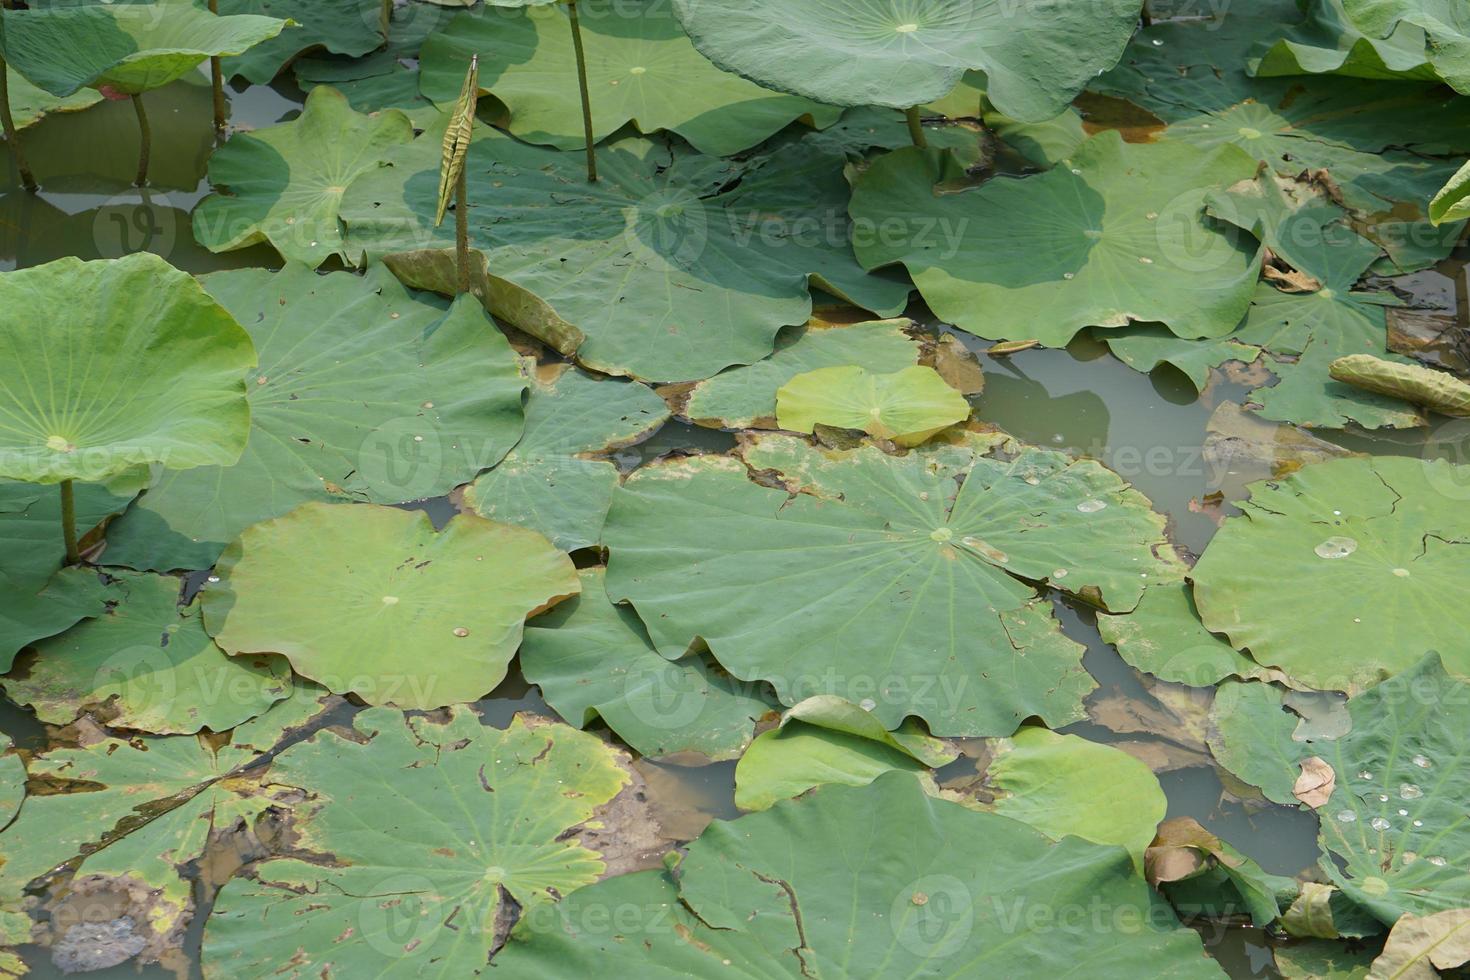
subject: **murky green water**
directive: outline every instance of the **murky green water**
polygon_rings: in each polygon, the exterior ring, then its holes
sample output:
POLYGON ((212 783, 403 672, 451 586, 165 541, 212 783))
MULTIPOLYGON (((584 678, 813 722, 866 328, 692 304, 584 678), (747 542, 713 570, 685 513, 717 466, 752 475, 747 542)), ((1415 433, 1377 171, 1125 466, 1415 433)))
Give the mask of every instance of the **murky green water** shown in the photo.
MULTIPOLYGON (((136 165, 137 131, 132 109, 125 103, 105 103, 78 115, 51 117, 25 132, 28 155, 46 190, 35 197, 19 189, 6 156, 0 194, 0 270, 41 263, 69 254, 92 259, 148 249, 195 273, 245 266, 279 267, 275 251, 263 247, 216 256, 193 242, 189 212, 209 190, 203 176, 213 143, 209 90, 203 75, 146 95, 154 130, 153 186, 144 191, 129 186, 136 165)), ((1221 381, 1199 398, 1185 377, 1169 369, 1143 377, 1110 356, 1103 345, 1082 339, 1067 350, 1030 350, 1005 358, 983 357, 987 389, 975 399, 978 417, 1031 442, 1095 456, 1132 482, 1171 518, 1174 539, 1198 554, 1245 482, 1269 474, 1269 460, 1214 463, 1203 453, 1209 419, 1219 403, 1238 398, 1247 388, 1221 381), (1224 510, 1190 506, 1217 489, 1226 493, 1224 510)), ((1316 818, 1310 814, 1275 806, 1246 806, 1230 796, 1213 768, 1196 764, 1160 773, 1172 816, 1191 816, 1275 873, 1292 875, 1316 862, 1316 818)), ((1100 685, 1092 704, 1145 706, 1132 717, 1156 718, 1156 729, 1121 734, 1095 719, 1067 730, 1100 741, 1157 744, 1175 750, 1188 738, 1157 706, 1145 681, 1099 639, 1091 612, 1058 602, 1066 633, 1089 647, 1085 663, 1100 685)), ((733 817, 733 762, 695 768, 641 762, 667 833, 683 839, 695 836, 710 817, 733 817)), ((1465 422, 1444 421, 1429 429, 1387 434, 1320 434, 1356 451, 1449 457, 1461 463, 1470 439, 1465 422)), ((1470 305, 1462 263, 1391 282, 1422 310, 1410 312, 1424 322, 1463 323, 1470 305)), ((1260 930, 1203 928, 1213 952, 1234 977, 1273 976, 1268 939, 1260 930)), ((232 120, 240 128, 259 128, 293 117, 302 97, 288 83, 232 94, 232 120)), ((673 451, 720 451, 733 444, 728 434, 671 423, 645 443, 618 455, 625 468, 673 451)), ((514 673, 495 694, 478 705, 489 722, 503 726, 517 709, 549 712, 536 691, 514 673)), ((28 713, 0 702, 0 727, 26 749, 42 746, 46 734, 28 713)), ((38 978, 58 976, 46 951, 32 948, 28 958, 38 978)), ((447 500, 419 504, 441 523, 453 512, 447 500)), ((1173 706, 1202 713, 1206 702, 1186 695, 1173 706)), ((190 929, 188 949, 197 953, 202 914, 190 929)), ((95 977, 140 976, 126 964, 95 977)), ((989 346, 984 340, 959 335, 976 352, 989 346)), ((943 331, 921 307, 910 314, 943 331)), ((140 975, 166 977, 170 972, 155 966, 140 975)), ((198 976, 197 958, 187 969, 198 976)), ((1094 718, 1111 718, 1105 707, 1094 718)))

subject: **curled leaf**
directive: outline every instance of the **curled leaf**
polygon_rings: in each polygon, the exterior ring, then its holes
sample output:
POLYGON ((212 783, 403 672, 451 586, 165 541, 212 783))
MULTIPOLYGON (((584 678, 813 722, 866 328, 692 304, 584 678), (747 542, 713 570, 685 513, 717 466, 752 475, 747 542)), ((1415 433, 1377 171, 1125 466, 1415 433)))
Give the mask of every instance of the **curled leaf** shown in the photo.
POLYGON ((1417 365, 1389 361, 1367 354, 1358 354, 1337 358, 1329 365, 1329 373, 1333 379, 1367 391, 1399 398, 1444 414, 1459 417, 1470 416, 1470 385, 1447 374, 1417 365))
POLYGON ((460 95, 451 114, 444 136, 435 227, 442 225, 449 202, 455 194, 457 185, 463 173, 473 132, 475 113, 478 97, 478 54, 471 58, 460 95))
POLYGON ((1321 758, 1314 756, 1302 760, 1300 773, 1293 787, 1293 795, 1303 803, 1314 809, 1321 808, 1330 798, 1335 786, 1336 776, 1331 766, 1321 758))

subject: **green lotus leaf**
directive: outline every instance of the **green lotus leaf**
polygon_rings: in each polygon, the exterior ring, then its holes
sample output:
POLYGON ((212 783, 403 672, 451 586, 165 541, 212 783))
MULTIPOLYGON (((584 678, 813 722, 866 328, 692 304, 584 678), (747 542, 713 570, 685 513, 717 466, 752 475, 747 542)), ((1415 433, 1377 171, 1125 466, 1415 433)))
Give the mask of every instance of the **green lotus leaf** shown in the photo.
POLYGON ((34 85, 13 69, 7 68, 7 85, 13 118, 17 129, 24 129, 36 123, 49 114, 75 112, 91 107, 104 99, 101 94, 91 89, 80 90, 70 95, 58 97, 34 85))
POLYGON ((1461 94, 1470 94, 1470 12, 1454 0, 1343 0, 1343 7, 1353 25, 1370 37, 1393 38, 1408 25, 1422 29, 1424 51, 1438 76, 1461 94))
POLYGON ((574 832, 620 792, 629 779, 615 752, 594 736, 557 724, 532 725, 517 716, 505 730, 484 726, 471 709, 453 709, 440 718, 411 716, 381 707, 356 715, 352 739, 329 729, 290 749, 273 764, 270 776, 278 791, 305 795, 292 809, 298 856, 269 859, 223 888, 205 928, 202 953, 205 978, 271 975, 289 962, 315 975, 322 970, 356 976, 474 976, 485 969, 517 907, 522 920, 547 918, 549 904, 600 877, 605 866, 600 853, 581 844, 574 832), (364 804, 372 806, 373 819, 364 822, 364 804))
POLYGON ((1416 664, 1426 650, 1440 650, 1451 670, 1470 674, 1470 664, 1455 637, 1456 609, 1470 599, 1466 586, 1470 560, 1458 546, 1470 537, 1454 492, 1463 482, 1462 468, 1446 462, 1394 457, 1338 459, 1308 466, 1280 481, 1253 484, 1241 516, 1227 520, 1193 570, 1194 596, 1204 625, 1266 665, 1278 667, 1294 679, 1317 689, 1353 691, 1416 664), (1259 572, 1264 563, 1291 589, 1261 589, 1259 572))
POLYGON ((1034 726, 1021 728, 1012 738, 996 740, 987 774, 987 785, 995 795, 988 808, 1029 825, 1057 841, 1070 834, 1101 844, 1113 844, 1126 848, 1141 872, 1145 852, 1167 810, 1167 799, 1148 766, 1119 749, 1071 735, 1062 735, 1034 726))
POLYGON ((944 0, 920 5, 901 0, 865 0, 841 5, 828 0, 755 0, 674 0, 674 11, 698 49, 715 64, 771 88, 838 105, 879 105, 905 109, 941 98, 959 82, 968 68, 986 71, 990 99, 999 110, 1021 121, 1037 122, 1055 117, 1093 77, 1116 63, 1136 26, 1139 6, 1126 0, 1109 0, 1085 10, 1074 5, 1012 6, 998 0, 944 0))
POLYGON ((210 567, 228 542, 253 523, 283 514, 305 501, 360 501, 396 503, 445 493, 501 459, 521 433, 521 400, 526 384, 508 344, 472 299, 450 305, 406 291, 384 270, 372 270, 365 278, 341 272, 320 276, 295 263, 277 274, 255 268, 206 276, 205 287, 253 333, 261 353, 261 366, 247 377, 252 423, 248 447, 238 465, 165 476, 108 532, 109 563, 160 570, 210 567))
POLYGON ((417 71, 406 67, 385 51, 364 59, 356 59, 342 64, 324 59, 301 59, 294 64, 293 71, 298 86, 308 94, 317 87, 330 86, 341 93, 353 109, 361 113, 375 113, 390 109, 396 109, 406 114, 416 129, 426 130, 434 127, 441 114, 439 109, 419 94, 419 76, 417 71))
POLYGON ((1441 86, 1406 81, 1388 86, 1377 80, 1345 78, 1251 78, 1244 69, 1250 53, 1262 38, 1279 36, 1282 25, 1298 18, 1294 3, 1254 5, 1251 11, 1230 10, 1224 17, 1162 20, 1138 32, 1118 68, 1093 82, 1091 90, 1133 101, 1169 125, 1161 136, 1211 149, 1231 142, 1284 176, 1327 170, 1336 193, 1353 214, 1359 231, 1387 250, 1386 271, 1411 271, 1430 266, 1449 253, 1460 236, 1461 226, 1433 229, 1425 204, 1453 172, 1457 163, 1444 157, 1470 154, 1470 104, 1464 99, 1447 100, 1441 86))
MULTIPOLYGON (((656 0, 583 0, 578 4, 584 41, 594 139, 601 140, 631 122, 643 133, 672 130, 704 154, 729 155, 749 149, 796 119, 809 119, 817 128, 832 124, 842 112, 839 108, 772 91, 715 67, 693 47, 667 4, 656 0)), ((426 42, 421 54, 422 94, 437 103, 453 102, 472 53, 480 54, 480 90, 494 95, 510 111, 509 131, 524 141, 580 150, 585 140, 572 37, 563 3, 529 7, 512 15, 491 5, 461 14, 426 42)))
POLYGON ((1294 980, 1366 980, 1374 956, 1371 950, 1350 950, 1341 942, 1315 939, 1276 948, 1274 952, 1277 967, 1282 976, 1294 980))
MULTIPOLYGON (((497 298, 493 308, 504 320, 555 345, 566 338, 568 324, 587 336, 575 353, 582 364, 607 373, 667 381, 703 379, 732 364, 753 362, 769 354, 781 327, 807 322, 812 307, 808 283, 886 316, 898 313, 907 299, 907 285, 863 273, 852 254, 845 211, 849 191, 841 173, 847 157, 835 151, 785 152, 736 164, 660 142, 629 138, 598 149, 600 181, 586 182, 584 154, 531 147, 482 127, 471 147, 467 164, 471 244, 513 296, 497 298)), ((349 251, 375 260, 390 253, 452 244, 453 229, 433 227, 438 182, 439 140, 432 132, 390 156, 393 166, 359 177, 348 190, 340 213, 347 226, 349 251)))
POLYGON ((1331 797, 1320 808, 1321 869, 1351 901, 1387 926, 1406 913, 1424 915, 1470 905, 1470 873, 1463 867, 1470 827, 1465 817, 1461 787, 1470 775, 1462 733, 1469 718, 1470 686, 1447 675, 1437 654, 1429 653, 1411 667, 1346 702, 1352 729, 1338 738, 1293 739, 1294 718, 1283 710, 1280 690, 1258 683, 1224 685, 1213 709, 1212 750, 1221 764, 1277 802, 1296 803, 1291 790, 1305 760, 1314 757, 1329 764, 1334 777, 1331 797))
POLYGON ((1104 640, 1116 647, 1123 660, 1136 669, 1168 682, 1197 687, 1213 687, 1226 678, 1251 678, 1280 679, 1280 673, 1263 667, 1205 628, 1196 610, 1190 587, 1182 582, 1157 584, 1146 590, 1137 607, 1130 613, 1122 615, 1100 614, 1097 618, 1098 630, 1104 640))
POLYGON ((889 732, 875 716, 861 706, 831 695, 818 695, 800 702, 782 714, 779 727, 757 735, 736 766, 735 804, 744 811, 765 810, 781 800, 793 798, 816 786, 834 783, 851 786, 865 786, 884 773, 897 770, 917 773, 928 791, 938 793, 928 770, 955 761, 960 752, 946 743, 929 736, 910 718, 896 732, 889 732))
POLYGON ((93 709, 113 727, 164 734, 226 731, 260 714, 292 692, 290 667, 280 657, 227 658, 204 631, 197 603, 179 608, 181 580, 168 576, 125 574, 107 589, 108 611, 36 646, 36 656, 3 683, 8 698, 32 708, 39 720, 60 726, 70 724, 86 710, 93 709))
POLYGON ((322 690, 301 683, 294 694, 221 742, 187 734, 150 739, 105 736, 84 746, 53 748, 27 761, 29 777, 55 791, 28 795, 15 819, 0 835, 0 909, 16 913, 26 883, 74 860, 76 874, 95 886, 113 884, 149 945, 139 960, 156 959, 165 948, 179 946, 192 908, 193 874, 187 866, 202 857, 212 833, 224 834, 261 813, 270 801, 260 793, 261 758, 320 711, 322 690))
POLYGON ((187 0, 160 0, 156 3, 61 5, 25 10, 4 9, 0 14, 0 50, 8 64, 42 90, 62 98, 87 87, 130 95, 156 89, 188 74, 211 57, 240 54, 279 34, 287 22, 264 16, 217 16, 187 0))
POLYGON ((1264 929, 1283 917, 1280 909, 1303 889, 1295 879, 1268 874, 1260 866, 1187 816, 1165 820, 1147 848, 1145 873, 1148 880, 1162 891, 1176 910, 1187 918, 1223 919, 1247 914, 1254 925, 1264 929))
POLYGON ((226 78, 239 75, 256 85, 268 84, 284 68, 303 53, 321 51, 354 57, 368 54, 383 45, 385 38, 385 7, 382 0, 219 0, 220 13, 239 15, 256 14, 289 19, 293 24, 273 38, 244 52, 229 52, 237 56, 223 59, 222 68, 226 78))
POLYGON ((1470 164, 1467 164, 1455 173, 1435 195, 1429 206, 1429 217, 1437 225, 1461 220, 1470 217, 1470 164))
POLYGON ((923 717, 936 735, 1007 735, 1031 715, 1059 725, 1078 718, 1080 698, 1094 685, 1077 663, 1081 649, 1061 635, 1032 587, 1011 576, 1046 581, 1120 611, 1135 606, 1147 581, 1178 572, 1164 559, 1163 522, 1143 497, 1098 463, 1018 444, 1002 434, 968 433, 894 457, 871 446, 830 452, 785 435, 751 439, 739 460, 716 455, 672 460, 637 470, 616 494, 603 537, 611 555, 606 586, 613 601, 632 601, 662 655, 677 660, 699 636, 721 664, 739 679, 770 681, 788 706, 818 693, 877 702, 870 710, 891 730, 910 714, 923 717), (758 483, 750 474, 773 470, 758 483))
POLYGON ((1444 372, 1432 370, 1417 364, 1392 362, 1369 354, 1356 354, 1338 358, 1329 365, 1329 373, 1333 379, 1367 391, 1402 399, 1445 415, 1460 417, 1470 416, 1470 385, 1444 372))
POLYGON ((151 253, 137 253, 118 260, 85 262, 70 257, 32 268, 0 274, 0 361, 6 364, 7 383, 0 387, 0 477, 38 483, 97 482, 152 466, 169 470, 235 463, 244 447, 250 414, 242 376, 256 362, 251 340, 239 324, 190 277, 151 253), (53 316, 61 308, 69 313, 64 319, 53 316))
POLYGON ((340 507, 308 502, 288 515, 250 527, 222 555, 215 569, 221 581, 202 595, 203 620, 217 643, 230 655, 284 654, 298 673, 340 693, 353 692, 369 703, 428 708, 476 700, 498 686, 520 642, 525 619, 577 593, 580 587, 570 560, 536 532, 467 515, 456 516, 437 533, 426 514, 379 506, 340 507), (285 583, 304 578, 317 584, 310 590, 290 590, 285 583))
POLYGON ((823 368, 796 375, 777 391, 777 422, 781 429, 810 434, 817 425, 864 431, 876 438, 888 439, 900 446, 914 446, 970 416, 970 404, 931 367, 915 365, 890 373, 870 373, 861 366, 852 365, 823 368))
POLYGON ((582 728, 598 717, 640 755, 655 757, 683 755, 718 761, 738 757, 751 741, 755 725, 775 707, 759 685, 741 683, 724 674, 706 654, 669 662, 655 652, 642 624, 628 607, 615 605, 607 598, 602 568, 581 570, 581 593, 528 623, 520 654, 520 667, 527 681, 539 686, 547 703, 572 724, 582 728))
POLYGON ((1138 320, 1162 322, 1179 337, 1220 337, 1235 327, 1249 303, 1261 261, 1254 244, 1232 232, 1216 230, 1204 218, 1204 195, 1210 187, 1249 178, 1256 166, 1244 153, 1229 147, 1206 153, 1181 143, 1127 144, 1114 132, 1089 139, 1068 161, 1042 174, 1020 178, 997 178, 969 191, 936 195, 934 188, 945 168, 941 152, 907 148, 878 159, 859 179, 851 203, 857 256, 870 269, 902 262, 936 315, 964 330, 990 339, 1036 339, 1050 346, 1063 346, 1085 326, 1121 327, 1138 320))
POLYGON ((907 774, 889 773, 865 788, 829 786, 810 797, 729 822, 716 821, 692 844, 675 880, 657 871, 617 877, 570 895, 552 915, 526 919, 495 964, 512 975, 567 978, 607 973, 663 980, 731 971, 758 977, 1057 976, 1081 963, 1104 964, 1116 975, 1185 978, 1224 976, 1131 866, 1124 850, 1069 837, 1055 843, 1018 821, 933 799, 907 774), (1081 920, 1082 909, 1107 908, 1102 928, 1063 927, 1064 916, 1081 920), (595 911, 636 910, 611 927, 600 926, 595 911))
POLYGON ((413 140, 413 125, 405 114, 392 109, 372 117, 355 113, 342 93, 322 85, 309 94, 302 114, 292 121, 250 133, 236 134, 209 158, 209 181, 218 192, 204 199, 193 213, 194 238, 213 252, 229 251, 268 241, 285 258, 315 268, 332 255, 347 259, 338 223, 338 207, 345 189, 359 175, 379 167, 387 148, 413 140))
POLYGON ((1341 0, 1318 0, 1308 7, 1303 21, 1288 28, 1285 35, 1248 63, 1251 73, 1260 76, 1327 74, 1382 80, 1435 80, 1438 76, 1426 58, 1426 39, 1423 29, 1404 22, 1382 39, 1365 35, 1352 25, 1341 0))
POLYGON ((1177 337, 1163 326, 1142 325, 1119 331, 1109 331, 1099 336, 1107 345, 1110 352, 1138 372, 1148 373, 1167 363, 1187 376, 1197 391, 1203 391, 1208 383, 1211 370, 1229 361, 1253 362, 1260 356, 1260 348, 1245 344, 1228 336, 1212 340, 1198 340, 1177 337))
POLYGON ((856 365, 876 373, 894 372, 914 364, 921 352, 921 343, 907 332, 915 325, 908 319, 859 322, 851 325, 824 324, 818 321, 782 336, 773 355, 747 366, 732 368, 697 384, 690 392, 680 413, 699 424, 734 428, 776 428, 777 391, 800 374, 830 367, 856 365))
MULTIPOLYGON (((64 570, 59 496, 54 489, 0 480, 0 672, 8 672, 15 653, 31 642, 63 632, 84 617, 104 612, 102 584, 95 573, 81 568, 64 570)), ((73 493, 78 534, 85 539, 99 524, 126 508, 137 489, 120 483, 110 485, 78 484, 73 493)))
POLYGON ((596 378, 572 367, 554 375, 535 380, 525 410, 525 432, 517 446, 491 470, 478 478, 464 492, 464 502, 481 516, 526 527, 542 533, 560 549, 568 551, 597 545, 614 489, 619 483, 618 467, 606 454, 646 439, 669 418, 667 403, 646 386, 632 382, 596 378))
POLYGON ((25 795, 26 772, 22 760, 14 751, 13 741, 9 735, 0 733, 0 830, 9 825, 20 808, 25 795))

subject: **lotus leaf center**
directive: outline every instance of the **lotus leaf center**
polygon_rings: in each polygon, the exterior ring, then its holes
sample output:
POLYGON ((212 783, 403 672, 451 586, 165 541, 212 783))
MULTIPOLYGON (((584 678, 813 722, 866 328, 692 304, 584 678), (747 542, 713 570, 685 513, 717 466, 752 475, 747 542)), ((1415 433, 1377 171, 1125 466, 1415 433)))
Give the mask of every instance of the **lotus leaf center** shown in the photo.
POLYGON ((47 448, 55 452, 71 453, 75 451, 76 447, 63 437, 57 435, 53 435, 47 438, 46 444, 47 448))
POLYGON ((1259 139, 1262 135, 1261 130, 1249 127, 1241 127, 1238 132, 1243 137, 1249 139, 1259 139))
POLYGON ((952 530, 947 527, 942 527, 931 531, 930 538, 937 542, 947 542, 951 540, 953 536, 952 530))
POLYGON ((630 69, 630 74, 635 75, 641 75, 647 72, 646 67, 640 66, 635 66, 630 69))
POLYGON ((1085 237, 1091 240, 1100 240, 1103 236, 1103 232, 1098 229, 1085 229, 1083 233, 1085 237))
POLYGON ((895 26, 895 32, 903 34, 915 32, 918 28, 918 23, 907 23, 895 26))

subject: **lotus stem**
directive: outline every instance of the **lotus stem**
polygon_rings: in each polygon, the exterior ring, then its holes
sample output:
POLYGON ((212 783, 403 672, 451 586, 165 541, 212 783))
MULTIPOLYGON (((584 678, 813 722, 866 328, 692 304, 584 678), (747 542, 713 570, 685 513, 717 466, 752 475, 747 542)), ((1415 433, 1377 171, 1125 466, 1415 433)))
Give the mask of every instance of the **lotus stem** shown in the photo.
MULTIPOLYGON (((226 125, 226 110, 223 85, 222 63, 220 57, 210 57, 210 69, 212 86, 214 127, 217 132, 223 131, 226 125)), ((209 0, 208 8, 211 13, 218 15, 218 0, 209 0)))
POLYGON ((472 291, 472 281, 469 256, 468 228, 467 181, 467 168, 462 168, 456 180, 455 202, 456 255, 458 279, 457 294, 462 295, 472 291))
POLYGON ((909 134, 913 145, 925 149, 928 145, 923 129, 918 107, 909 107, 905 113, 909 134))
POLYGON ((18 132, 14 122, 9 99, 7 69, 6 61, 0 56, 0 123, 3 123, 3 132, 18 170, 22 186, 29 192, 34 192, 39 188, 24 155, 18 132))
POLYGON ((1150 12, 1146 1, 1141 6, 1140 20, 1141 26, 1145 28, 1151 27, 1153 22, 1150 12))
POLYGON ((381 15, 381 29, 384 36, 385 40, 391 40, 391 24, 394 7, 394 0, 382 0, 381 15))
POLYGON ((61 519, 67 565, 77 565, 81 560, 77 537, 73 480, 64 480, 59 483, 61 507, 61 519))
POLYGON ((569 0, 567 5, 577 67, 582 107, 586 149, 588 182, 596 182, 598 179, 590 101, 584 49, 576 0, 569 0))
POLYGON ((140 187, 146 185, 150 159, 151 145, 151 130, 143 103, 140 94, 133 94, 132 99, 140 130, 140 149, 139 164, 135 184, 140 187))

